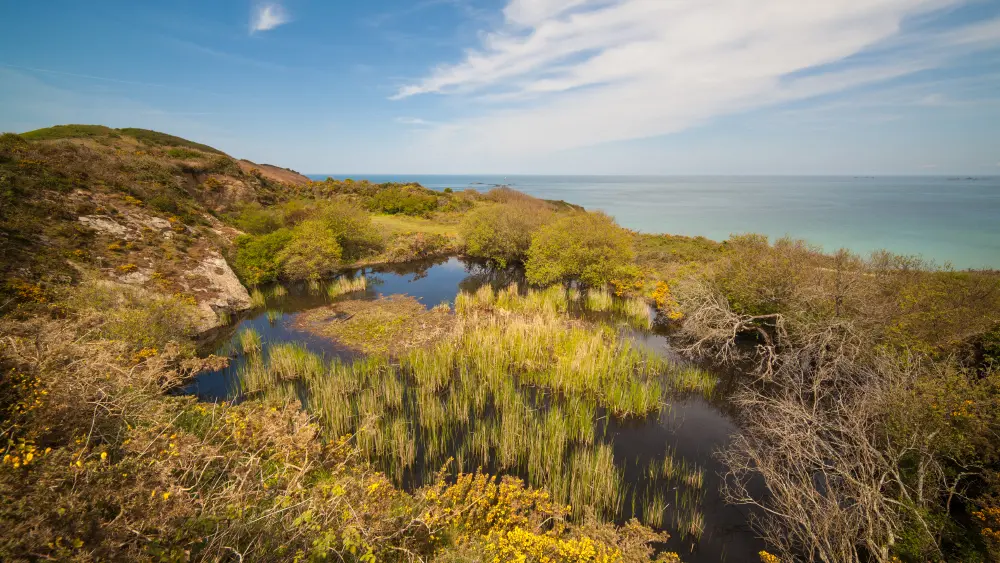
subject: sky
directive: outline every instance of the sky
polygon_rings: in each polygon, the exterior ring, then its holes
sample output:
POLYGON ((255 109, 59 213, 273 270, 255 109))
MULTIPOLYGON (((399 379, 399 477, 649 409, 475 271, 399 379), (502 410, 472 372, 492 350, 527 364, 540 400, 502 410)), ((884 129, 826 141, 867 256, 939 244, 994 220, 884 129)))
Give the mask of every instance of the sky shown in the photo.
POLYGON ((21 132, 64 122, 156 129, 215 146, 232 155, 312 173, 515 174, 873 174, 1000 175, 1000 0, 460 0, 102 1, 50 0, 0 3, 0 130, 21 132))

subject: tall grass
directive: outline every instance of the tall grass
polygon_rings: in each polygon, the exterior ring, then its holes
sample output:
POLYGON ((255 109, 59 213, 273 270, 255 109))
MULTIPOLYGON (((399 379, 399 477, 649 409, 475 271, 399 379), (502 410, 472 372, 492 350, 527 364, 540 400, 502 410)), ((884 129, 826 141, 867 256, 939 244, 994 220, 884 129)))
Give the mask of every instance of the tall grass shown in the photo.
POLYGON ((613 302, 613 297, 609 290, 605 288, 589 288, 586 294, 586 306, 588 310, 600 312, 612 310, 613 302))
POLYGON ((241 330, 236 337, 244 354, 251 354, 259 352, 261 350, 262 342, 260 333, 252 327, 241 330))
POLYGON ((327 294, 330 299, 335 299, 343 295, 355 292, 364 291, 367 289, 367 279, 364 275, 356 278, 345 277, 338 278, 327 286, 327 294))
MULTIPOLYGON (((275 344, 263 354, 252 354, 240 373, 243 393, 262 392, 292 398, 305 387, 308 407, 329 438, 350 435, 372 463, 397 481, 415 473, 426 479, 453 457, 457 470, 470 471, 481 467, 524 475, 534 485, 546 487, 559 502, 569 504, 577 517, 589 509, 610 518, 621 513, 627 493, 621 468, 615 463, 612 448, 599 437, 598 409, 617 417, 644 416, 661 411, 666 390, 698 388, 709 376, 687 368, 679 370, 652 351, 632 345, 617 329, 572 322, 566 313, 570 299, 564 287, 525 291, 513 284, 497 292, 489 286, 456 297, 457 328, 453 336, 426 348, 417 348, 394 360, 384 356, 371 356, 348 363, 335 360, 328 363, 298 344, 275 344)), ((649 480, 661 485, 659 494, 646 494, 641 511, 648 522, 659 527, 669 513, 672 523, 687 530, 699 529, 697 503, 703 491, 703 472, 668 453, 664 460, 649 468, 649 480), (671 487, 683 489, 671 504, 664 495, 671 487)))
POLYGON ((250 294, 251 306, 256 309, 266 307, 266 298, 262 291, 258 288, 254 288, 250 294))

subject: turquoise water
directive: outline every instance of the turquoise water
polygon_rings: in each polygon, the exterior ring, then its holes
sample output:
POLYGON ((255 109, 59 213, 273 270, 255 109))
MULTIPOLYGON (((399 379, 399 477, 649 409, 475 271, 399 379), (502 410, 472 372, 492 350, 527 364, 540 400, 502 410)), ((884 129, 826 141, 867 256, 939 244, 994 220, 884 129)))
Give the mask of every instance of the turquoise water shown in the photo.
MULTIPOLYGON (((433 189, 487 188, 501 183, 538 197, 564 200, 592 209, 600 209, 614 216, 621 225, 638 231, 702 236, 721 241, 734 233, 757 232, 773 237, 788 235, 822 246, 827 252, 844 247, 865 254, 882 247, 897 253, 920 255, 941 264, 949 262, 957 268, 1000 268, 1000 177, 953 178, 939 177, 724 177, 555 176, 329 174, 336 178, 368 179, 374 182, 414 181, 433 189)), ((320 180, 328 174, 310 176, 320 180)))

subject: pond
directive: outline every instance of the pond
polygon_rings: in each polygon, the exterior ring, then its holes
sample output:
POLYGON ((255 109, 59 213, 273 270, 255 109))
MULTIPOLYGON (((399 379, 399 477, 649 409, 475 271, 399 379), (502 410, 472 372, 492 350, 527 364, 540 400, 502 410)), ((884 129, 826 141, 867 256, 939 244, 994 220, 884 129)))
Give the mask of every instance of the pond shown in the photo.
MULTIPOLYGON (((568 401, 538 388, 518 385, 514 400, 527 405, 536 426, 516 426, 518 433, 533 434, 532 441, 545 442, 550 423, 560 426, 555 413, 583 413, 589 420, 582 432, 589 436, 577 445, 570 439, 558 467, 538 461, 536 444, 522 444, 509 463, 496 459, 498 448, 508 448, 506 437, 520 421, 506 415, 493 395, 483 409, 464 409, 463 423, 422 426, 430 411, 449 416, 456 401, 475 401, 475 388, 428 400, 406 376, 401 376, 400 398, 396 418, 399 425, 411 425, 411 431, 393 432, 391 423, 367 438, 372 453, 372 461, 403 487, 414 487, 431 478, 442 460, 454 456, 461 470, 473 471, 477 468, 520 476, 532 484, 565 491, 576 499, 577 479, 599 481, 610 478, 614 492, 603 498, 604 517, 620 522, 634 516, 649 525, 671 533, 665 549, 679 552, 685 562, 753 561, 764 546, 750 530, 745 509, 724 504, 718 490, 724 467, 712 456, 736 430, 726 398, 726 380, 722 378, 712 394, 664 392, 665 406, 645 416, 617 417, 602 406, 568 401), (383 442, 403 443, 410 463, 398 464, 400 448, 383 447, 383 442), (613 476, 603 475, 601 465, 613 464, 613 476), (429 434, 419 428, 434 428, 429 434)), ((183 391, 206 401, 239 399, 242 380, 255 356, 240 352, 239 334, 252 328, 261 336, 261 354, 266 357, 272 347, 294 342, 329 361, 349 366, 365 356, 334 341, 296 328, 299 315, 331 304, 328 294, 302 284, 285 286, 286 295, 268 298, 268 306, 248 312, 204 339, 201 352, 231 356, 229 367, 197 376, 183 391)), ((349 272, 367 278, 367 287, 349 297, 373 300, 394 295, 411 295, 429 308, 447 302, 453 309, 459 292, 474 292, 484 284, 499 289, 524 278, 518 270, 495 270, 472 261, 453 258, 349 272)), ((655 329, 619 326, 616 330, 630 345, 674 363, 681 362, 666 336, 655 329)), ((597 313, 570 305, 572 315, 613 323, 613 313, 597 313)), ((309 391, 301 384, 291 391, 310 405, 309 391)), ((344 405, 355 414, 364 407, 364 397, 344 405)), ((381 411, 386 404, 375 402, 374 409, 381 411)))

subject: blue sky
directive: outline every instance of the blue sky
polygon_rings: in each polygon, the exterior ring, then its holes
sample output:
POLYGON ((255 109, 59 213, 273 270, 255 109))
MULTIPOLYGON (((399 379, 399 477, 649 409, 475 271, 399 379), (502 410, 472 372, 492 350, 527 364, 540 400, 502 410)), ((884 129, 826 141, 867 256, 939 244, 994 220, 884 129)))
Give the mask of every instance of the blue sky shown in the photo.
POLYGON ((838 174, 1000 174, 1000 1, 971 0, 463 0, 87 2, 6 2, 0 10, 0 131, 23 131, 59 123, 96 123, 157 129, 210 144, 236 156, 290 167, 309 173, 838 174))

